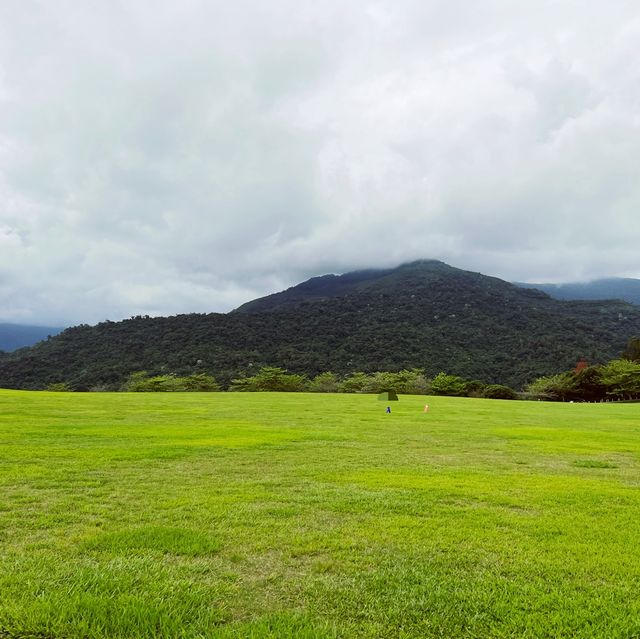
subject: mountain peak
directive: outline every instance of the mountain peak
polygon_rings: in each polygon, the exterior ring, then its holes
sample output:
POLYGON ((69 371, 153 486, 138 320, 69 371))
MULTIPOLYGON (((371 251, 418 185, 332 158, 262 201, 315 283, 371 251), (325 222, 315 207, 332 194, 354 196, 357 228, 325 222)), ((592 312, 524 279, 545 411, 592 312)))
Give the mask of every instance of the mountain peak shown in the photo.
POLYGON ((335 298, 350 294, 390 276, 401 276, 409 274, 448 269, 456 270, 442 262, 435 260, 423 259, 405 263, 393 268, 375 268, 352 271, 341 274, 327 274, 313 277, 299 284, 282 291, 253 300, 242 305, 232 312, 252 313, 277 310, 307 301, 335 298))
MULTIPOLYGON (((462 288, 469 290, 475 286, 485 287, 517 288, 500 279, 456 268, 436 259, 421 259, 401 264, 394 268, 357 270, 339 275, 325 275, 314 277, 288 289, 246 303, 236 309, 232 313, 256 313, 289 310, 302 304, 321 301, 364 293, 395 294, 411 287, 413 294, 428 294, 429 288, 437 284, 441 286, 448 285, 454 289, 462 288)), ((528 292, 529 297, 533 296, 534 292, 528 292)))

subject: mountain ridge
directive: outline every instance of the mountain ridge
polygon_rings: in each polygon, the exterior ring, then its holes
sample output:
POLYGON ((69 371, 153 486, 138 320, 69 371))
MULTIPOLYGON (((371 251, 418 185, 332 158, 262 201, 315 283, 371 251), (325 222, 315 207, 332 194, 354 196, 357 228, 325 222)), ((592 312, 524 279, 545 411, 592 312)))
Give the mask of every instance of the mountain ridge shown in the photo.
POLYGON ((423 259, 401 264, 395 268, 381 269, 365 269, 338 275, 332 274, 313 277, 303 282, 281 291, 252 300, 233 310, 232 313, 248 313, 281 310, 306 301, 326 300, 364 291, 370 286, 374 285, 385 290, 398 284, 404 284, 408 282, 401 276, 419 271, 422 277, 428 272, 430 283, 443 276, 453 276, 462 272, 468 277, 482 278, 486 281, 492 281, 499 286, 518 286, 498 278, 456 268, 438 260, 423 259))
POLYGON ((344 376, 355 371, 395 370, 418 367, 431 376, 443 371, 492 383, 502 383, 518 388, 537 377, 572 368, 581 356, 591 363, 604 362, 618 356, 631 336, 640 335, 640 308, 620 301, 559 301, 538 290, 521 288, 501 279, 459 269, 434 260, 421 260, 390 269, 377 269, 316 278, 242 306, 230 313, 191 314, 157 318, 139 317, 128 320, 73 327, 33 347, 3 356, 0 362, 0 386, 15 388, 44 388, 47 384, 64 381, 79 390, 92 388, 115 389, 134 371, 145 370, 152 374, 209 372, 226 384, 265 365, 281 366, 294 372, 312 375, 329 370, 344 376))

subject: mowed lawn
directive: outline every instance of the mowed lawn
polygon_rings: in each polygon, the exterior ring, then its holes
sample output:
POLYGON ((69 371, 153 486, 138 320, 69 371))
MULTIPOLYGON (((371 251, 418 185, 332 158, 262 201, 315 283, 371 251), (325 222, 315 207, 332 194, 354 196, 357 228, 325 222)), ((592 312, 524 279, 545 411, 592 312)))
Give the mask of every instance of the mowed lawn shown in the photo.
POLYGON ((403 396, 386 415, 385 404, 368 395, 252 394, 79 394, 0 391, 0 638, 285 637, 640 637, 640 404, 562 404, 403 396))

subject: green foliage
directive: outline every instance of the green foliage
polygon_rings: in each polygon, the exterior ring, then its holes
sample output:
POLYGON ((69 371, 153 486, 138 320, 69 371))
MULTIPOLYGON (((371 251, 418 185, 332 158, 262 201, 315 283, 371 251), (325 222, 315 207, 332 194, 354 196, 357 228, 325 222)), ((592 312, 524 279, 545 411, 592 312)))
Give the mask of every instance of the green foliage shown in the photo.
POLYGON ((384 371, 379 371, 367 376, 367 382, 363 388, 363 392, 379 394, 384 391, 397 391, 397 386, 400 384, 396 373, 384 371))
POLYGON ((185 391, 200 392, 216 392, 221 390, 219 385, 214 377, 205 373, 194 373, 194 374, 181 378, 185 391))
POLYGON ((398 372, 377 372, 369 376, 369 380, 364 389, 367 392, 378 393, 388 390, 403 394, 426 394, 430 389, 430 385, 421 369, 412 369, 410 370, 402 370, 398 372))
POLYGON ((465 380, 461 377, 440 372, 432 381, 431 386, 432 393, 435 395, 450 396, 467 396, 467 388, 465 380))
POLYGON ((633 362, 640 362, 640 337, 633 337, 628 340, 627 346, 623 354, 622 353, 622 358, 633 362))
POLYGON ((545 376, 539 378, 527 385, 525 390, 528 395, 538 399, 554 401, 565 401, 573 393, 575 380, 575 376, 570 371, 558 374, 545 376))
POLYGON ((600 379, 607 390, 607 394, 616 398, 623 399, 633 399, 640 396, 640 364, 624 359, 612 360, 600 368, 600 379))
POLYGON ((342 391, 346 393, 373 392, 369 390, 368 391, 370 379, 366 373, 362 372, 354 372, 343 380, 341 387, 342 391))
POLYGON ((340 382, 337 376, 331 372, 322 372, 310 381, 308 390, 312 392, 332 393, 339 392, 341 388, 340 382))
POLYGON ((309 381, 306 376, 289 373, 284 369, 277 367, 273 367, 268 366, 260 369, 258 373, 251 377, 238 378, 233 380, 229 390, 242 392, 251 391, 282 392, 299 392, 307 390, 309 386, 309 381))
POLYGON ((599 401, 606 397, 606 387, 602 379, 602 367, 598 366, 592 366, 584 369, 574 375, 573 386, 571 393, 571 398, 581 401, 599 401))
POLYGON ((512 389, 503 385, 494 384, 485 386, 482 392, 482 397, 490 399, 500 399, 513 400, 518 399, 517 393, 512 389))
POLYGON ((527 394, 539 399, 544 399, 556 401, 600 401, 604 399, 635 399, 640 397, 640 364, 626 359, 611 360, 606 365, 588 367, 576 374, 572 371, 567 371, 556 375, 539 378, 527 386, 527 394))
POLYGON ((487 384, 477 380, 466 380, 464 384, 465 395, 469 397, 483 397, 484 390, 487 384))
POLYGON ((183 377, 179 377, 174 375, 159 375, 151 376, 145 371, 139 371, 130 375, 122 390, 130 392, 212 392, 219 391, 220 388, 214 377, 204 373, 198 373, 183 377))
POLYGON ((430 384, 421 369, 410 369, 397 372, 379 371, 369 374, 362 372, 355 372, 345 378, 340 387, 341 391, 347 393, 369 393, 376 394, 386 391, 392 391, 403 394, 426 394, 430 389, 430 384))
POLYGON ((68 383, 64 382, 56 382, 47 385, 45 390, 52 392, 69 392, 73 390, 68 383))

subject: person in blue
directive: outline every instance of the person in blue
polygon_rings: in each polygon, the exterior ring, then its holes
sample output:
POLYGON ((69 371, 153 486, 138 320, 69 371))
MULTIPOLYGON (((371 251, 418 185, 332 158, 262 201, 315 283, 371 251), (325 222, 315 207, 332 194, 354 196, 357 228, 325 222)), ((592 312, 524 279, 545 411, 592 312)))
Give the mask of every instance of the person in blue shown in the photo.
POLYGON ((386 411, 387 414, 390 414, 391 412, 391 407, 389 406, 387 406, 386 411))

